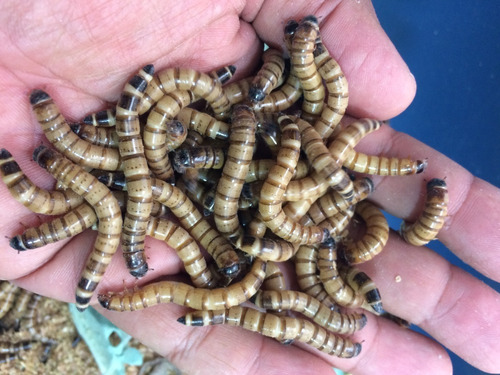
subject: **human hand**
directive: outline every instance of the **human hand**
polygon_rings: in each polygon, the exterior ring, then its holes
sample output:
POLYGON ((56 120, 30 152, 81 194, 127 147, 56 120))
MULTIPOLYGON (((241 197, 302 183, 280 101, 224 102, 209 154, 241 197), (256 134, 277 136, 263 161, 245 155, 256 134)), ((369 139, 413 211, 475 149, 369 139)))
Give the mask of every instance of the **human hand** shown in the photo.
MULTIPOLYGON (((74 120, 103 107, 103 102, 115 102, 124 83, 140 66, 153 62, 157 70, 180 65, 205 71, 228 64, 236 64, 240 78, 246 76, 257 62, 261 48, 250 21, 260 37, 276 47, 282 45, 282 28, 288 19, 314 14, 319 17, 324 42, 339 62, 349 81, 350 93, 349 114, 357 117, 390 118, 403 111, 413 97, 415 88, 413 78, 378 25, 370 5, 365 2, 328 2, 320 6, 305 3, 293 9, 275 1, 258 4, 239 5, 202 2, 172 4, 167 7, 164 2, 128 5, 109 1, 105 3, 58 4, 50 7, 37 1, 28 11, 14 3, 2 3, 2 101, 5 125, 1 128, 1 146, 9 149, 29 176, 43 187, 52 186, 52 179, 31 161, 32 150, 45 140, 31 113, 27 97, 33 88, 41 87, 51 94, 67 118, 74 120)), ((274 341, 230 327, 196 329, 182 326, 175 321, 186 309, 170 304, 132 313, 103 313, 118 325, 171 360, 186 372, 234 373, 289 372, 292 367, 296 373, 330 373, 331 364, 356 373, 450 373, 450 364, 444 349, 433 341, 370 315, 367 326, 354 337, 364 345, 361 354, 354 359, 340 360, 301 346, 284 347, 274 341)), ((493 324, 498 314, 498 294, 426 249, 407 246, 391 233, 391 240, 382 253, 364 267, 380 289, 387 310, 423 327, 441 342, 480 368, 491 371, 498 369, 498 329, 493 324), (406 282, 393 283, 396 273, 406 282)), ((418 215, 425 179, 445 176, 450 190, 450 211, 447 223, 439 238, 463 259, 489 277, 499 280, 496 261, 500 198, 498 190, 472 176, 456 164, 414 140, 384 127, 359 146, 362 151, 404 156, 409 154, 428 158, 429 166, 425 174, 401 179, 375 178, 376 189, 371 199, 394 215, 411 219, 418 215)), ((38 293, 69 301, 74 301, 74 287, 93 241, 93 234, 87 232, 72 239, 20 254, 9 248, 6 238, 3 247, 0 275, 38 293)), ((40 219, 12 199, 4 185, 0 184, 1 209, 12 214, 0 218, 0 230, 7 236, 19 233, 25 225, 37 225, 40 219)), ((144 283, 166 274, 176 274, 182 270, 175 252, 159 241, 150 240, 146 250, 152 270, 139 283, 144 283)), ((120 290, 124 279, 129 286, 131 278, 124 267, 121 255, 117 253, 98 291, 120 290)))

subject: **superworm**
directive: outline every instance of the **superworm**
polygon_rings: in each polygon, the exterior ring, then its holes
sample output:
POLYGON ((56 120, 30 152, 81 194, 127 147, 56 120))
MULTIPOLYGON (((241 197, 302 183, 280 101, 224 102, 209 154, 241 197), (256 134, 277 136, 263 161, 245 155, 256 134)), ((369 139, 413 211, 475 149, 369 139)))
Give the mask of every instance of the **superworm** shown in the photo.
POLYGON ((162 71, 155 75, 150 83, 149 83, 139 107, 139 114, 144 114, 165 95, 177 89, 182 90, 190 90, 199 97, 205 98, 211 105, 214 110, 218 109, 217 105, 222 105, 227 98, 224 94, 221 98, 219 91, 222 91, 221 85, 227 82, 232 76, 236 70, 235 66, 230 65, 208 73, 201 73, 192 69, 178 68, 180 69, 172 68, 162 71), (216 91, 213 95, 210 91, 216 91))
POLYGON ((280 133, 278 125, 274 122, 258 120, 257 131, 257 136, 266 144, 268 148, 271 152, 273 156, 277 154, 279 150, 281 141, 280 133))
POLYGON ((378 315, 385 313, 384 309, 382 305, 381 296, 379 291, 372 279, 365 273, 355 267, 339 264, 339 271, 343 278, 349 286, 351 286, 356 293, 364 296, 366 303, 364 304, 364 308, 378 315))
POLYGON ((179 173, 184 173, 186 168, 203 169, 219 169, 223 168, 225 160, 225 154, 224 149, 207 145, 208 146, 199 146, 192 148, 182 148, 175 151, 172 162, 174 169, 179 173))
POLYGON ((278 89, 272 92, 263 100, 252 105, 255 112, 263 112, 267 113, 274 112, 280 112, 289 108, 299 100, 302 95, 302 92, 300 80, 291 72, 283 85, 278 89))
POLYGON ((107 147, 96 146, 80 138, 71 130, 70 126, 60 112, 57 106, 51 97, 44 91, 37 89, 31 92, 30 97, 30 103, 38 121, 48 140, 53 144, 56 149, 73 162, 86 167, 113 171, 121 168, 121 161, 119 152, 115 149, 107 147))
POLYGON ((119 205, 116 199, 108 188, 93 176, 54 151, 40 145, 33 153, 33 159, 42 167, 47 170, 57 179, 62 181, 94 207, 99 221, 98 234, 93 249, 88 258, 76 291, 76 302, 78 310, 84 310, 88 305, 93 292, 104 274, 105 270, 118 246, 122 229, 122 219, 119 205))
POLYGON ((265 336, 274 338, 280 341, 288 341, 290 340, 304 342, 313 347, 328 354, 344 358, 350 358, 358 355, 361 350, 361 343, 354 343, 349 339, 338 336, 307 320, 303 319, 279 316, 269 313, 265 313, 246 307, 237 306, 229 309, 210 311, 197 311, 189 313, 178 319, 178 322, 190 326, 202 326, 218 324, 226 324, 234 326, 240 326, 246 329, 254 332, 258 332, 265 336))
POLYGON ((314 57, 314 61, 328 91, 327 100, 323 107, 321 114, 314 123, 314 128, 323 139, 328 139, 335 130, 340 121, 344 115, 348 104, 348 83, 339 65, 330 55, 328 51, 319 38, 316 42, 315 49, 313 53, 314 57))
POLYGON ((317 267, 319 271, 319 277, 326 291, 339 305, 352 308, 361 307, 371 307, 367 305, 363 295, 357 293, 340 277, 337 266, 336 246, 325 243, 320 245, 318 250, 317 267))
POLYGON ((243 231, 237 216, 238 202, 241 192, 253 155, 255 142, 256 122, 255 116, 252 110, 248 106, 240 104, 234 107, 232 117, 232 124, 229 139, 230 144, 227 153, 227 158, 222 173, 221 177, 217 185, 217 191, 214 204, 214 218, 217 229, 233 243, 241 236, 243 231))
POLYGON ((356 313, 346 314, 331 310, 325 305, 316 299, 305 293, 289 290, 260 290, 252 299, 256 306, 275 311, 291 310, 302 314, 311 319, 317 324, 332 332, 343 334, 351 334, 363 328, 366 324, 367 319, 365 315, 356 313))
POLYGON ((118 136, 116 132, 114 127, 101 127, 90 125, 83 123, 75 123, 70 125, 71 130, 81 138, 86 141, 92 144, 103 147, 118 148, 118 136))
POLYGON ((206 113, 200 112, 194 109, 187 107, 189 108, 182 108, 175 118, 180 121, 190 129, 195 131, 203 136, 215 139, 228 139, 230 125, 224 121, 218 120, 206 113))
POLYGON ((172 177, 171 169, 168 165, 169 162, 168 153, 180 146, 187 136, 187 126, 178 120, 173 120, 180 110, 195 100, 193 92, 184 90, 176 90, 164 95, 153 108, 149 114, 143 132, 143 136, 145 155, 150 169, 155 176, 164 180, 172 177))
POLYGON ((0 149, 0 172, 3 180, 12 196, 18 201, 33 212, 42 214, 53 215, 66 213, 83 202, 83 199, 77 194, 70 190, 46 190, 38 187, 25 175, 10 153, 5 149, 0 149))
POLYGON ((329 231, 331 237, 335 238, 340 237, 344 237, 344 231, 347 227, 351 220, 354 215, 354 206, 350 206, 349 208, 330 217, 326 217, 324 220, 318 223, 318 226, 329 231))
POLYGON ((201 288, 211 288, 215 286, 215 280, 208 268, 205 260, 198 245, 188 232, 184 229, 170 220, 159 218, 152 218, 149 222, 146 234, 155 238, 163 241, 176 251, 183 264, 186 271, 190 276, 194 286, 201 288))
POLYGON ((369 196, 373 192, 374 188, 373 182, 368 177, 364 177, 354 181, 353 198, 351 202, 346 201, 338 192, 332 190, 327 192, 310 206, 309 210, 305 216, 299 221, 304 225, 313 224, 317 225, 324 220, 340 212, 344 212, 351 205, 356 204, 369 196))
POLYGON ((441 179, 434 178, 428 182, 426 186, 427 192, 425 204, 423 211, 414 223, 410 224, 403 222, 401 225, 400 232, 405 241, 416 246, 422 246, 435 239, 438 233, 443 226, 447 217, 449 197, 446 182, 441 179))
POLYGON ((7 330, 10 329, 19 330, 20 321, 28 307, 28 305, 34 293, 20 288, 20 290, 12 306, 2 318, 0 323, 2 327, 7 330))
POLYGON ((121 233, 121 245, 126 265, 131 275, 137 277, 145 276, 148 268, 144 253, 144 246, 145 234, 152 206, 152 189, 148 165, 145 157, 137 108, 144 91, 151 80, 155 68, 151 65, 146 65, 124 86, 116 107, 116 130, 119 137, 119 151, 123 161, 123 169, 126 181, 128 196, 127 205, 121 233))
POLYGON ((323 107, 325 96, 325 90, 322 79, 317 70, 314 59, 313 52, 315 48, 315 43, 319 33, 318 20, 313 16, 308 16, 302 20, 294 34, 290 51, 292 68, 295 75, 299 78, 303 91, 304 100, 302 106, 302 117, 307 120, 311 120, 317 117, 321 112, 323 107))
POLYGON ((195 309, 212 310, 236 306, 246 301, 258 291, 265 277, 266 267, 266 263, 256 258, 250 270, 241 281, 232 284, 223 288, 210 289, 196 288, 180 282, 168 281, 162 281, 150 284, 131 292, 126 291, 118 294, 113 294, 99 295, 98 299, 101 305, 108 310, 119 311, 133 311, 138 310, 156 305, 160 303, 173 303, 195 309))
POLYGON ((247 99, 253 77, 249 77, 230 83, 223 87, 224 92, 228 99, 232 106, 233 105, 239 103, 247 99))
POLYGON ((264 280, 261 286, 261 290, 267 290, 280 291, 286 289, 286 284, 283 273, 276 262, 268 261, 266 268, 266 275, 264 280))
POLYGON ((386 244, 389 237, 389 228, 387 220, 380 209, 372 203, 365 201, 357 203, 355 211, 362 219, 366 225, 366 229, 364 234, 359 240, 354 242, 352 241, 348 242, 344 248, 346 260, 350 263, 360 263, 368 261, 380 253, 386 244))
POLYGON ((277 163, 272 168, 262 187, 259 204, 259 211, 266 226, 277 235, 287 241, 303 244, 310 244, 322 242, 329 236, 327 232, 315 226, 304 226, 291 220, 282 210, 282 202, 286 187, 290 181, 292 176, 300 154, 300 135, 298 126, 287 116, 282 116, 279 120, 282 135, 281 146, 277 159, 277 163))
POLYGON ((0 320, 10 311, 16 299, 21 292, 21 288, 17 287, 16 285, 11 283, 7 281, 2 281, 0 295, 0 320))
POLYGON ((297 282, 301 290, 312 297, 316 299, 330 309, 336 309, 337 307, 336 303, 329 295, 326 291, 317 273, 317 269, 318 245, 301 245, 298 250, 294 258, 295 267, 297 282))
MULTIPOLYGON (((262 181, 266 179, 271 169, 276 163, 276 161, 271 159, 255 159, 251 161, 249 166, 249 170, 245 180, 246 183, 257 181, 262 181)), ((299 160, 292 176, 292 180, 304 178, 308 174, 309 168, 308 164, 304 160, 299 160)))
POLYGON ((16 250, 21 251, 38 248, 54 242, 68 238, 82 232, 86 229, 91 227, 97 221, 97 217, 94 208, 89 204, 85 202, 63 216, 42 224, 40 226, 26 229, 21 235, 17 235, 10 240, 10 246, 16 250))
POLYGON ((260 259, 267 261, 283 262, 291 258, 295 253, 298 247, 298 246, 284 240, 276 240, 269 238, 262 238, 254 236, 244 235, 238 238, 236 245, 242 251, 249 255, 257 257, 260 259))
POLYGON ((301 119, 296 119, 301 133, 302 139, 302 147, 309 161, 316 172, 327 181, 329 186, 340 193, 347 201, 351 201, 353 197, 353 183, 345 171, 341 168, 342 163, 336 160, 324 144, 322 138, 312 126, 308 122, 301 119))
POLYGON ((257 102, 261 101, 276 87, 285 69, 285 63, 281 51, 271 48, 264 51, 262 58, 263 64, 253 79, 248 93, 250 100, 257 102))
POLYGON ((213 258, 219 267, 221 272, 229 276, 236 275, 239 271, 239 259, 233 247, 224 236, 214 229, 211 225, 202 215, 185 193, 170 184, 158 179, 153 179, 153 195, 154 199, 170 208, 172 212, 179 220, 181 224, 207 251, 213 258))
POLYGON ((81 123, 88 125, 104 127, 114 127, 116 124, 116 108, 109 108, 111 109, 102 110, 95 113, 90 114, 84 117, 81 123))

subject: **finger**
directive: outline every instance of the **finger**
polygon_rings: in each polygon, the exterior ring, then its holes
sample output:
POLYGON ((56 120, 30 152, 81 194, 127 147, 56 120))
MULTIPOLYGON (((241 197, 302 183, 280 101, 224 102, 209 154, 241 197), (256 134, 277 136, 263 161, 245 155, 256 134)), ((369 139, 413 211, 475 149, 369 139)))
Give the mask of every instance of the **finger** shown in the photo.
POLYGON ((405 134, 397 132, 385 124, 380 130, 371 134, 359 144, 358 150, 369 154, 399 157, 410 157, 414 159, 426 159, 429 165, 422 174, 400 177, 373 177, 375 190, 371 197, 381 208, 393 215, 413 222, 422 211, 425 198, 426 182, 434 178, 445 179, 449 193, 448 218, 437 237, 461 259, 485 275, 495 280, 500 280, 500 260, 498 256, 500 252, 500 190, 488 183, 475 177, 462 167, 442 154, 405 134))
POLYGON ((393 232, 384 250, 371 261, 360 266, 375 282, 382 296, 384 307, 390 312, 419 326, 444 345, 473 365, 485 371, 499 370, 500 360, 497 353, 500 349, 500 327, 494 323, 500 319, 500 299, 498 293, 485 284, 471 276, 461 269, 451 265, 444 258, 425 247, 416 247, 408 245, 393 232))
POLYGON ((249 14, 248 17, 254 16, 253 25, 261 38, 272 45, 283 46, 283 27, 289 19, 299 19, 312 13, 319 18, 321 36, 331 55, 338 61, 349 83, 349 100, 348 113, 358 117, 369 117, 381 119, 391 118, 402 112, 410 104, 415 94, 416 86, 414 78, 392 43, 379 24, 370 1, 308 1, 294 2, 293 8, 285 1, 266 1, 256 15, 249 14))

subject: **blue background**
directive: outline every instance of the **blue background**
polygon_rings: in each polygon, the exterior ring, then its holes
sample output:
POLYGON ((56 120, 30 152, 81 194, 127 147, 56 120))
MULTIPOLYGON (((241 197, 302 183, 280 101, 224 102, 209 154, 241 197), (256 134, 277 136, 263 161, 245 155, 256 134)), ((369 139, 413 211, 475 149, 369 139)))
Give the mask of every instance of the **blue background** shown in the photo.
MULTIPOLYGON (((391 126, 400 131, 405 132, 431 146, 462 165, 479 177, 500 188, 500 0, 457 1, 445 0, 373 0, 374 7, 382 25, 415 76, 417 83, 417 93, 414 101, 406 111, 391 121, 391 126)), ((429 246, 457 265, 477 276, 500 292, 500 284, 484 278, 462 262, 440 243, 434 240, 429 246)), ((451 353, 455 375, 485 374, 451 353)), ((398 228, 401 220, 389 218, 391 228, 398 228)))

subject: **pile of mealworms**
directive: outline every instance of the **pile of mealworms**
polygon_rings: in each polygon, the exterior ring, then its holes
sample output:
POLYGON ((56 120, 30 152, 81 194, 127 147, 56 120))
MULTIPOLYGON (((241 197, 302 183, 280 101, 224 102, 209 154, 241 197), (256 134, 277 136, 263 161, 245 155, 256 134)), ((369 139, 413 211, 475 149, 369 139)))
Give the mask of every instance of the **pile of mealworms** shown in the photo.
MULTIPOLYGON (((354 150, 359 141, 382 125, 382 120, 359 119, 346 126, 338 126, 348 104, 348 85, 342 70, 322 43, 317 19, 310 15, 299 22, 289 21, 284 29, 285 53, 271 47, 263 52, 263 62, 255 76, 228 83, 236 69, 231 65, 206 74, 187 68, 169 68, 155 74, 153 65, 145 66, 127 82, 115 106, 86 116, 80 123, 68 123, 46 91, 34 90, 30 97, 31 106, 48 140, 58 151, 41 145, 33 152, 33 159, 59 181, 55 191, 40 189, 25 176, 7 149, 0 152, 0 170, 12 196, 36 213, 61 216, 12 238, 9 245, 21 252, 76 235, 88 228, 97 229, 97 238, 76 287, 76 305, 81 310, 86 308, 119 244, 130 274, 140 279, 149 269, 143 247, 146 235, 163 241, 177 252, 192 283, 162 281, 118 293, 98 294, 99 303, 109 310, 130 311, 168 302, 196 309, 177 320, 186 325, 231 324, 255 331, 283 342, 302 341, 328 354, 349 358, 357 355, 362 347, 347 336, 366 325, 366 314, 344 308, 360 308, 378 315, 385 315, 380 295, 373 281, 354 265, 368 261, 381 252, 389 239, 389 227, 381 210, 367 199, 374 186, 367 174, 408 176, 423 171, 427 161, 367 155, 354 150), (297 290, 287 290, 280 263, 289 261, 295 265, 297 290), (358 238, 352 238, 351 227, 363 222, 365 230, 358 238), (305 318, 292 317, 289 311, 300 312, 305 318)), ((407 242, 420 246, 435 238, 446 217, 448 196, 444 180, 432 179, 427 186, 427 198, 422 214, 415 223, 402 225, 400 233, 407 242)))
POLYGON ((34 344, 38 342, 43 344, 43 352, 40 359, 43 364, 49 357, 50 352, 52 348, 57 342, 38 333, 35 329, 35 314, 38 303, 42 297, 39 295, 21 288, 7 281, 0 281, 0 329, 2 333, 9 331, 26 331, 31 335, 31 339, 27 340, 16 341, 0 340, 0 363, 8 362, 17 359, 23 351, 31 350, 34 344))

